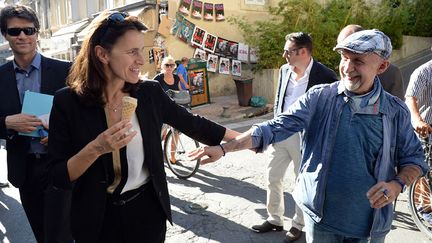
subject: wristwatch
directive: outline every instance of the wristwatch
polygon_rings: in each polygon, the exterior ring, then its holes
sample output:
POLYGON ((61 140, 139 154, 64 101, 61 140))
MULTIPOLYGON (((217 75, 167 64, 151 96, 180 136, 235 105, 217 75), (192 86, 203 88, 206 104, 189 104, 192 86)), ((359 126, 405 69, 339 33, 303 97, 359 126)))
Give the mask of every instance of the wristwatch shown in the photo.
POLYGON ((401 187, 402 188, 401 191, 402 193, 405 192, 406 188, 406 184, 405 183, 401 178, 396 176, 393 180, 394 181, 398 183, 401 187))

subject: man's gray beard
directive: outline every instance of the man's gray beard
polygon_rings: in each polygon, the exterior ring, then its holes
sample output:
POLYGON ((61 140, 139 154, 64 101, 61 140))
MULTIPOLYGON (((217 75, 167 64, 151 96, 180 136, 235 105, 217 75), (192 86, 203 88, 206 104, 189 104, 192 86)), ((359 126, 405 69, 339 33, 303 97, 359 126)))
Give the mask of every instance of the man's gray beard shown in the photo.
POLYGON ((342 80, 342 81, 346 89, 347 90, 351 92, 353 92, 358 89, 361 85, 361 83, 358 79, 356 82, 352 82, 345 79, 342 80))

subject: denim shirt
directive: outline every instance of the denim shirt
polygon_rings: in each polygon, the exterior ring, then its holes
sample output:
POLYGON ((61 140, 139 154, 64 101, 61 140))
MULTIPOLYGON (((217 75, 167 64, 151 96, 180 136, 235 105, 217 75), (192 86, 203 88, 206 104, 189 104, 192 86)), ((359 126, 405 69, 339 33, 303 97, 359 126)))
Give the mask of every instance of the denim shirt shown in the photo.
MULTIPOLYGON (((292 104, 288 110, 272 120, 256 125, 252 133, 252 143, 259 153, 265 150, 269 145, 283 140, 300 131, 304 132, 303 137, 303 155, 295 190, 292 195, 302 210, 319 223, 323 216, 323 208, 328 167, 331 159, 336 136, 336 132, 343 106, 347 103, 349 98, 344 93, 345 87, 341 81, 330 84, 318 85, 314 87, 292 104)), ((410 112, 402 101, 384 91, 379 81, 374 83, 380 91, 380 111, 383 123, 383 145, 377 157, 376 165, 374 169, 374 176, 378 182, 383 181, 390 181, 396 176, 396 170, 409 165, 418 165, 424 173, 428 170, 420 142, 416 136, 410 122, 410 112)), ((390 204, 382 208, 374 210, 373 221, 370 234, 372 238, 385 236, 389 232, 393 217, 393 206, 390 204)))

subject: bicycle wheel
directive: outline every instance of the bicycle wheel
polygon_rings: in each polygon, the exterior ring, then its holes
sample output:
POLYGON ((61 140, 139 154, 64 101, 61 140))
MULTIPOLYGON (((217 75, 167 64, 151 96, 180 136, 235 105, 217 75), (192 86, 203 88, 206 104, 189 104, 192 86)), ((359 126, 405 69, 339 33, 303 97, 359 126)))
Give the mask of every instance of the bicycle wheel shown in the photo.
POLYGON ((431 196, 431 189, 429 180, 425 177, 420 177, 412 184, 409 190, 409 202, 411 214, 413 219, 419 230, 425 234, 432 240, 432 219, 431 196))
POLYGON ((164 143, 164 152, 165 160, 169 168, 178 178, 182 179, 186 179, 194 175, 199 168, 200 160, 191 160, 187 157, 186 152, 190 151, 199 147, 199 143, 196 141, 175 129, 170 129, 166 136, 164 143))

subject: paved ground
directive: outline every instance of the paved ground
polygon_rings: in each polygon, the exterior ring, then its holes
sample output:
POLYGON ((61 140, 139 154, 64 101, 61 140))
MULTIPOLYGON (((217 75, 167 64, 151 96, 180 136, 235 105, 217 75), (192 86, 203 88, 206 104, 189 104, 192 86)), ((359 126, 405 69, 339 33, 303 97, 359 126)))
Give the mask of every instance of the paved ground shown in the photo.
MULTIPOLYGON (((172 204, 174 225, 168 224, 167 243, 189 242, 194 243, 214 242, 231 243, 259 243, 282 242, 286 231, 263 234, 257 234, 249 230, 250 225, 261 223, 266 218, 265 201, 265 170, 267 159, 266 154, 256 154, 249 151, 243 151, 229 154, 218 162, 210 165, 201 166, 197 174, 188 180, 179 180, 167 169, 167 173, 172 204)), ((0 190, 0 242, 23 243, 35 243, 34 239, 19 200, 18 190, 14 187, 0 190)), ((388 236, 386 242, 406 243, 415 242, 421 243, 430 242, 424 235, 417 230, 411 219, 406 202, 406 195, 399 197, 393 230, 388 236)), ((290 219, 294 215, 293 200, 289 193, 293 187, 293 178, 292 166, 285 178, 285 228, 290 227, 290 219)), ((238 131, 245 131, 251 124, 263 121, 271 118, 272 113, 265 116, 247 120, 228 121, 227 126, 238 131)), ((0 181, 4 181, 6 175, 5 170, 5 150, 0 149, 0 181)), ((299 243, 306 242, 303 236, 299 243)), ((227 101, 233 99, 226 97, 227 101)))

